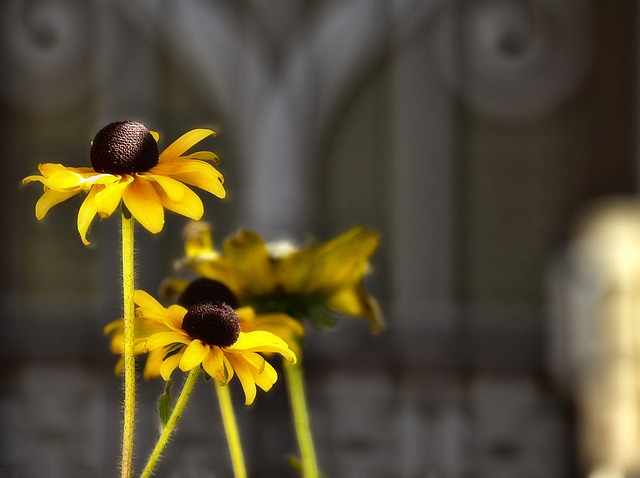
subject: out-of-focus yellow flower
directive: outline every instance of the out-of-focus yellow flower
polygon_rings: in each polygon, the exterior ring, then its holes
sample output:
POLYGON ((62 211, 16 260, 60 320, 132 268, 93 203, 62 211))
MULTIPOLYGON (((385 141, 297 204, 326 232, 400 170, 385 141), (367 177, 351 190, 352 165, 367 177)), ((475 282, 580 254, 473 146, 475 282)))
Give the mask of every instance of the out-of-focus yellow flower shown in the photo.
POLYGON ((92 167, 66 167, 61 164, 45 163, 38 166, 40 174, 25 177, 22 183, 39 182, 44 185, 44 193, 36 203, 35 214, 39 220, 43 219, 52 207, 80 193, 88 193, 78 212, 77 227, 84 245, 88 245, 87 232, 96 215, 104 218, 112 215, 121 202, 140 224, 154 234, 162 230, 164 223, 164 208, 198 221, 202 217, 204 209, 201 199, 186 184, 196 186, 220 198, 226 197, 222 174, 206 161, 218 162, 218 157, 211 151, 199 151, 186 154, 188 150, 208 136, 215 136, 215 132, 209 129, 195 129, 184 134, 159 154, 157 142, 160 136, 137 122, 123 121, 110 124, 100 130, 92 142, 90 154, 92 167))
MULTIPOLYGON (((318 326, 332 325, 339 315, 369 318, 372 330, 377 332, 385 326, 377 301, 363 288, 363 278, 369 267, 368 260, 379 245, 379 234, 362 227, 356 227, 324 243, 310 243, 300 248, 284 243, 266 243, 256 232, 242 231, 224 242, 220 251, 214 248, 210 226, 203 223, 191 223, 185 230, 185 257, 178 262, 179 267, 188 267, 203 277, 226 284, 237 298, 240 305, 252 306, 258 314, 281 313, 299 320, 306 319, 318 326)), ((170 279, 165 282, 165 290, 179 293, 187 283, 182 279, 170 279)))
MULTIPOLYGON (((296 362, 296 356, 282 339, 265 330, 244 332, 240 328, 241 320, 235 310, 222 302, 199 302, 187 309, 179 305, 172 305, 166 308, 144 291, 136 290, 134 299, 137 305, 136 314, 136 327, 141 323, 140 332, 136 332, 136 346, 139 353, 163 353, 160 361, 157 354, 145 365, 150 375, 159 375, 167 382, 176 367, 185 372, 201 366, 208 375, 224 386, 237 374, 244 391, 247 405, 253 403, 256 395, 256 386, 265 391, 269 390, 278 379, 277 371, 259 354, 281 354, 287 361, 296 362)), ((119 347, 112 335, 112 348, 117 352, 119 347)), ((241 315, 251 311, 239 309, 241 315)))

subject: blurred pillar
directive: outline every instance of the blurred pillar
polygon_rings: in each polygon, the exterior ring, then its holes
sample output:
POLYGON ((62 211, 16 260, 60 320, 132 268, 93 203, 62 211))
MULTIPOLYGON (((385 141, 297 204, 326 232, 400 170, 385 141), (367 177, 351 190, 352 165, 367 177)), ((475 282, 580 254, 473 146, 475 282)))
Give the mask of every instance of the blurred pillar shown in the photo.
POLYGON ((621 478, 640 472, 640 202, 630 199, 614 198, 601 202, 589 210, 579 223, 576 233, 562 264, 555 269, 553 279, 555 295, 552 334, 554 371, 576 405, 580 461, 589 478, 621 478))

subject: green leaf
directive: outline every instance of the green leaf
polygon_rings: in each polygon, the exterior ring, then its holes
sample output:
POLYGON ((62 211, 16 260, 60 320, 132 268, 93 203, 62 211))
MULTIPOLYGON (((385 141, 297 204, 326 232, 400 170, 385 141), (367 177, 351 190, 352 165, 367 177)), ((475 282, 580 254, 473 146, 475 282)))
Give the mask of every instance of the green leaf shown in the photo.
POLYGON ((166 384, 164 394, 160 396, 158 403, 158 408, 161 424, 162 430, 166 426, 172 411, 172 401, 171 392, 172 382, 170 379, 166 384))

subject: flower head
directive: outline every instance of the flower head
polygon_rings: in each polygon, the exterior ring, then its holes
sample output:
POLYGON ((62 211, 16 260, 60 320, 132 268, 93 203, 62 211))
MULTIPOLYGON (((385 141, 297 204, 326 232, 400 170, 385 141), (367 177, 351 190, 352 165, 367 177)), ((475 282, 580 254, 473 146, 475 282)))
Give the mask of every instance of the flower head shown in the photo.
MULTIPOLYGON (((147 360, 148 375, 159 375, 167 381, 177 367, 185 373, 200 365, 208 375, 224 386, 237 374, 245 393, 246 404, 252 404, 256 395, 256 386, 265 391, 269 390, 277 380, 277 371, 259 354, 264 353, 278 353, 291 362, 296 362, 296 356, 283 340, 271 333, 263 330, 243 332, 240 327, 242 315, 251 312, 247 309, 235 310, 225 303, 208 301, 198 302, 187 309, 179 305, 172 305, 166 308, 144 291, 136 290, 134 298, 137 306, 136 313, 136 348, 138 353, 149 353, 153 360, 147 360)), ((112 350, 118 351, 118 339, 115 334, 112 338, 112 350)), ((117 325, 110 325, 106 331, 118 331, 117 325)))
MULTIPOLYGON (((325 243, 312 243, 300 248, 281 243, 267 244, 256 232, 242 231, 224 242, 220 251, 214 249, 210 226, 202 223, 191 223, 186 227, 185 253, 186 257, 178 263, 180 267, 187 267, 195 271, 203 278, 224 283, 238 299, 240 305, 253 307, 258 314, 279 313, 301 320, 306 319, 317 325, 324 326, 333 324, 337 316, 368 317, 374 331, 381 330, 384 326, 382 315, 375 299, 366 292, 363 286, 363 278, 368 270, 368 260, 378 246, 379 236, 375 233, 359 226, 325 243)), ((180 293, 190 283, 182 279, 173 278, 165 281, 164 289, 170 293, 180 293)))
POLYGON ((44 193, 36 203, 35 214, 39 220, 43 219, 52 207, 80 193, 88 193, 78 210, 77 227, 84 244, 88 244, 87 233, 96 215, 104 218, 112 215, 121 202, 131 214, 141 225, 154 234, 162 230, 164 223, 164 208, 198 221, 203 216, 204 208, 201 200, 187 185, 196 186, 220 198, 224 198, 223 175, 206 161, 218 162, 217 156, 209 151, 186 152, 193 146, 215 132, 208 129, 195 129, 184 134, 159 154, 158 145, 159 135, 139 123, 131 121, 110 123, 97 133, 91 145, 90 156, 92 167, 67 167, 60 164, 48 163, 38 164, 40 175, 32 175, 23 179, 23 184, 38 182, 43 183, 44 193))

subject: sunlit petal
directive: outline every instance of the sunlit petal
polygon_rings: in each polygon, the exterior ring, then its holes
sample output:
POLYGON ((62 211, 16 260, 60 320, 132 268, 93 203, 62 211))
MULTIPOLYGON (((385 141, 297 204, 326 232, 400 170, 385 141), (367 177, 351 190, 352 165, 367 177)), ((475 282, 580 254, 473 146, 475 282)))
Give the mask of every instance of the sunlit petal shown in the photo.
POLYGON ((187 187, 181 182, 164 175, 145 173, 140 173, 139 176, 149 180, 157 182, 168 198, 173 202, 177 202, 181 200, 187 187))
POLYGON ((156 188, 162 206, 171 211, 197 221, 204 215, 204 207, 202 201, 197 194, 192 191, 181 183, 177 183, 182 185, 184 189, 181 199, 177 201, 172 201, 162 188, 156 188))
POLYGON ((123 195, 124 191, 133 180, 133 176, 127 176, 127 179, 118 183, 105 186, 103 190, 96 194, 95 201, 98 214, 103 218, 111 215, 119 205, 123 195))
POLYGON ((241 356, 237 357, 232 354, 226 355, 231 364, 240 381, 245 394, 245 404, 248 405, 252 404, 256 396, 256 388, 252 373, 246 361, 241 356))
POLYGON ((80 234, 82 242, 86 245, 90 244, 86 237, 86 236, 90 226, 97 213, 97 209, 95 203, 95 196, 98 191, 98 187, 92 188, 80 207, 77 218, 77 229, 80 234))
POLYGON ((150 173, 169 176, 177 180, 202 189, 220 198, 224 198, 226 194, 223 184, 224 179, 222 174, 214 167, 210 164, 206 162, 197 160, 178 160, 165 163, 160 163, 150 170, 150 173))
POLYGON ((211 161, 215 164, 218 164, 220 161, 219 157, 214 153, 210 151, 197 151, 182 157, 193 159, 207 161, 211 161))
POLYGON ((78 190, 69 192, 62 192, 49 189, 45 191, 35 204, 35 214, 38 220, 43 219, 51 208, 56 205, 80 193, 82 190, 78 190))
POLYGON ((269 391, 276 382, 278 378, 278 374, 274 368, 271 364, 265 361, 264 367, 260 373, 254 373, 254 381, 256 385, 266 392, 269 391))
POLYGON ((181 360, 179 366, 182 371, 189 371, 201 363, 208 354, 210 349, 209 345, 203 343, 202 341, 195 339, 190 342, 185 350, 181 360))
POLYGON ((202 360, 202 365, 207 374, 216 380, 221 384, 225 384, 228 380, 228 376, 225 376, 224 369, 223 353, 219 347, 211 347, 211 348, 207 356, 202 360))
POLYGON ((216 134, 213 130, 205 129, 194 129, 184 134, 167 147, 159 156, 159 161, 162 162, 178 158, 180 156, 193 146, 207 137, 212 135, 215 136, 216 134))
POLYGON ((296 356, 289 348, 285 341, 270 332, 259 330, 248 333, 241 332, 237 341, 227 349, 235 351, 248 351, 261 352, 278 353, 291 362, 296 362, 296 356))
POLYGON ((125 190, 123 196, 123 200, 126 206, 134 218, 144 227, 152 233, 156 234, 162 230, 164 223, 164 211, 159 198, 153 186, 146 180, 137 177, 125 190))
POLYGON ((180 343, 188 344, 190 342, 188 338, 183 334, 176 332, 162 332, 160 333, 156 333, 150 336, 146 343, 146 345, 150 351, 151 350, 164 347, 171 344, 180 343))
POLYGON ((178 366, 182 357, 182 352, 171 356, 165 359, 160 367, 160 374, 165 381, 169 380, 172 373, 178 366))

